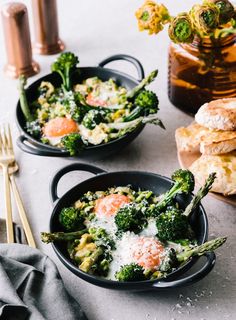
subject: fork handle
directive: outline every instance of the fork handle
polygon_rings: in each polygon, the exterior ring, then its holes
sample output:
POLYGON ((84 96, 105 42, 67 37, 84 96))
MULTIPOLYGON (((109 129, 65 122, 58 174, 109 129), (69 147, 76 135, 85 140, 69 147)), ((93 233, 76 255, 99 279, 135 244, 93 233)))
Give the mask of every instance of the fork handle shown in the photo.
POLYGON ((11 202, 10 187, 8 170, 8 166, 4 166, 2 167, 3 171, 4 189, 5 200, 6 218, 6 222, 7 238, 7 242, 10 243, 14 243, 14 233, 13 229, 12 210, 11 202))
POLYGON ((12 191, 14 196, 19 214, 21 220, 25 233, 27 241, 30 247, 36 248, 36 246, 32 232, 27 218, 26 214, 21 197, 18 190, 15 180, 13 175, 10 175, 10 179, 12 191))

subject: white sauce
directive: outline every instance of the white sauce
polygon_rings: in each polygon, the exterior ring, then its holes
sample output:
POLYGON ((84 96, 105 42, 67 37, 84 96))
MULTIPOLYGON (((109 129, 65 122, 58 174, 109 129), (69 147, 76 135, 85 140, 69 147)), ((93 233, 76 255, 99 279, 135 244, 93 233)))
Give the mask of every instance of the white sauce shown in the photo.
POLYGON ((148 224, 146 228, 141 231, 139 235, 142 236, 150 236, 154 237, 157 233, 156 223, 154 218, 151 218, 148 222, 148 224))
POLYGON ((115 277, 115 273, 119 270, 122 265, 129 264, 135 261, 134 260, 132 256, 132 254, 136 241, 138 240, 139 236, 131 232, 128 232, 124 233, 121 239, 116 242, 116 247, 117 249, 113 251, 112 256, 113 256, 113 260, 110 264, 110 269, 107 277, 105 278, 112 280, 116 280, 115 277))

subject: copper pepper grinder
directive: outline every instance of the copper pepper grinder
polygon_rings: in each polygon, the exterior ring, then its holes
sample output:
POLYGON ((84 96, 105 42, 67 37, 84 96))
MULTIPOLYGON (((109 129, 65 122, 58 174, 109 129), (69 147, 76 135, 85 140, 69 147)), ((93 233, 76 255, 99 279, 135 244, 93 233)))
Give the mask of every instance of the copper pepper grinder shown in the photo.
POLYGON ((56 0, 32 0, 32 5, 34 22, 35 32, 35 42, 33 46, 34 52, 39 54, 46 55, 55 54, 60 52, 64 50, 64 46, 63 42, 59 38, 58 24, 57 11, 57 5, 56 0))
POLYGON ((28 77, 38 73, 39 69, 39 65, 32 60, 32 49, 31 45, 29 25, 27 8, 23 3, 11 2, 3 6, 1 12, 2 17, 5 42, 7 57, 7 63, 4 69, 6 75, 12 78, 18 78, 22 74, 28 77))

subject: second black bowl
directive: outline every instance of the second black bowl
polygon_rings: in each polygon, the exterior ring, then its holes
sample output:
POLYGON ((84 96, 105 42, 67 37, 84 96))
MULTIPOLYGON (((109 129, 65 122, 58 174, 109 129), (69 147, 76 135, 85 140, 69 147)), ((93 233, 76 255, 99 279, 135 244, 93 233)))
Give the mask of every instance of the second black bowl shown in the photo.
MULTIPOLYGON (((79 73, 74 74, 73 79, 73 83, 82 83, 82 81, 90 77, 97 77, 104 81, 108 80, 111 78, 119 85, 124 87, 129 90, 137 86, 144 77, 144 71, 140 62, 134 57, 128 55, 118 54, 110 57, 100 62, 97 67, 83 67, 79 68, 79 73), (136 68, 138 75, 138 80, 122 72, 102 67, 108 63, 117 60, 125 60, 131 62, 136 68)), ((25 152, 32 154, 41 156, 64 157, 70 157, 70 153, 65 150, 44 144, 38 140, 29 135, 26 130, 26 122, 20 106, 20 102, 18 100, 16 111, 16 120, 21 133, 17 140, 18 147, 25 152)), ((142 123, 133 131, 117 139, 110 141, 110 142, 97 145, 85 147, 83 151, 79 154, 78 158, 97 160, 107 157, 119 151, 131 142, 137 137, 144 127, 142 123)), ((55 87, 59 87, 61 84, 61 80, 58 74, 54 73, 51 73, 39 79, 29 86, 26 91, 27 98, 30 104, 37 98, 38 88, 42 81, 50 81, 55 87)))
MULTIPOLYGON (((101 169, 90 165, 79 163, 74 163, 59 170, 55 175, 52 181, 50 189, 52 201, 54 202, 54 208, 50 220, 50 232, 64 231, 62 226, 59 221, 59 215, 62 208, 71 206, 76 201, 86 192, 91 191, 105 190, 110 187, 115 186, 124 186, 131 185, 136 191, 140 188, 143 190, 150 190, 157 194, 162 194, 172 187, 172 180, 160 175, 152 173, 135 171, 130 171, 114 172, 108 173, 101 169), (79 183, 65 194, 59 199, 57 194, 58 184, 61 178, 67 173, 74 171, 86 171, 95 174, 96 176, 79 183)), ((74 264, 70 258, 65 244, 61 242, 55 242, 52 247, 61 261, 72 273, 86 281, 95 285, 111 289, 126 290, 160 290, 188 285, 200 280, 211 271, 215 263, 215 256, 214 252, 205 253, 206 261, 202 267, 189 276, 184 273, 199 259, 196 257, 189 259, 186 263, 175 270, 162 279, 158 280, 152 280, 133 282, 120 282, 111 280, 107 280, 103 278, 88 274, 82 271, 74 264)), ((195 233, 198 244, 203 244, 207 239, 208 227, 207 216, 201 204, 191 216, 190 223, 195 233)), ((176 198, 181 207, 185 207, 192 200, 192 195, 185 196, 181 195, 176 198)))

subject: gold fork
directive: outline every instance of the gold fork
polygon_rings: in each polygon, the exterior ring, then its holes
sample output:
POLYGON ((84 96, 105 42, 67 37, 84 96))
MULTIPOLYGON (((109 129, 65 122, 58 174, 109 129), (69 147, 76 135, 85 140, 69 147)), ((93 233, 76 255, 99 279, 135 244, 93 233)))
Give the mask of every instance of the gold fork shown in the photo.
POLYGON ((12 211, 11 200, 10 191, 10 185, 9 180, 8 169, 9 165, 13 163, 14 161, 14 156, 12 153, 12 142, 8 140, 12 138, 9 135, 9 125, 3 125, 0 129, 0 164, 2 168, 3 173, 4 187, 5 202, 6 218, 7 240, 8 243, 14 243, 14 234, 13 230, 12 211))
POLYGON ((30 246, 36 248, 36 246, 32 232, 28 221, 26 213, 24 208, 23 203, 18 190, 13 173, 17 172, 19 168, 17 163, 15 159, 13 147, 12 142, 11 133, 9 125, 8 124, 7 131, 5 131, 5 135, 7 142, 9 152, 12 156, 14 160, 8 167, 8 172, 10 180, 11 187, 16 203, 20 217, 25 233, 27 241, 29 245, 30 246))
POLYGON ((12 190, 16 203, 19 214, 25 233, 27 241, 29 246, 36 248, 36 246, 34 238, 28 221, 21 197, 17 187, 13 173, 15 173, 19 168, 17 163, 15 159, 13 147, 12 142, 10 127, 8 126, 8 135, 9 148, 12 155, 14 159, 14 161, 8 168, 8 172, 10 175, 10 181, 12 190))

